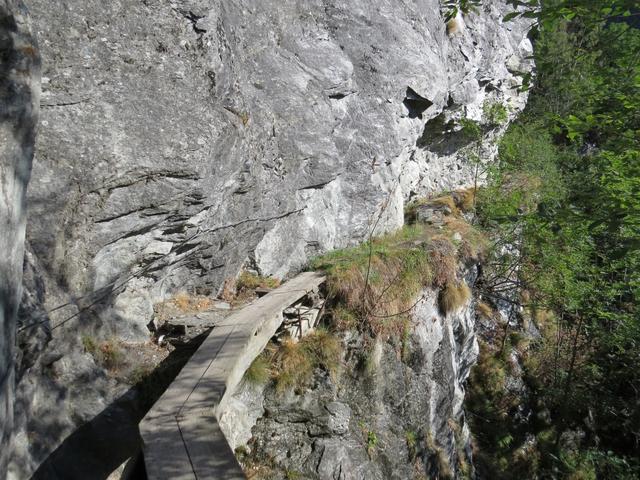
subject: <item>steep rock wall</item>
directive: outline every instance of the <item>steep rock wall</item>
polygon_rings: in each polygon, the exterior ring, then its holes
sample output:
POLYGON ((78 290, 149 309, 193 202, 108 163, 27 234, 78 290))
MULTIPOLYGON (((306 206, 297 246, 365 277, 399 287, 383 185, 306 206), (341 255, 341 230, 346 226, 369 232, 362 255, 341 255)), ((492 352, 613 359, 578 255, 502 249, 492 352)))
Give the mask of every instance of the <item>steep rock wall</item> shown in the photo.
MULTIPOLYGON (((146 340, 154 303, 179 289, 214 295, 245 264, 267 275, 285 276, 319 252, 359 242, 366 236, 378 211, 385 206, 377 233, 400 226, 406 200, 471 183, 475 172, 457 122, 462 116, 484 121, 483 105, 503 103, 512 118, 524 105, 527 95, 518 91, 518 72, 530 70, 527 25, 520 20, 503 24, 501 18, 510 9, 501 1, 487 1, 479 12, 466 15, 464 31, 448 37, 438 0, 415 0, 403 3, 382 1, 120 0, 107 3, 95 0, 28 0, 41 42, 43 61, 42 122, 29 198, 27 278, 19 340, 24 352, 19 371, 19 418, 12 445, 14 478, 26 477, 74 429, 102 410, 122 388, 107 378, 81 346, 82 331, 94 331, 128 340, 146 340)), ((495 153, 494 139, 501 129, 486 125, 482 155, 486 160, 495 153)))
POLYGON ((404 202, 411 197, 470 183, 474 167, 459 150, 464 145, 444 120, 465 116, 481 120, 484 103, 501 102, 513 115, 523 107, 526 95, 519 92, 516 71, 525 71, 530 47, 524 23, 501 23, 507 8, 501 1, 487 2, 480 12, 467 16, 465 32, 448 37, 438 1, 424 0, 401 3, 361 1, 130 1, 67 0, 55 8, 49 1, 29 0, 42 42, 44 62, 43 123, 30 197, 29 243, 45 268, 74 298, 100 291, 107 298, 100 315, 121 336, 144 338, 154 302, 179 288, 215 292, 246 263, 265 274, 284 276, 320 252, 363 240, 380 205, 389 203, 379 228, 381 232, 401 225, 404 202))
POLYGON ((39 107, 39 58, 36 41, 32 34, 30 20, 22 2, 11 0, 1 0, 0 5, 0 231, 0 477, 5 470, 11 453, 7 446, 13 427, 13 412, 15 381, 14 358, 16 354, 14 347, 18 307, 20 301, 26 213, 25 205, 26 189, 30 177, 39 107))
MULTIPOLYGON (((469 302, 455 312, 443 315, 438 307, 438 292, 427 288, 412 313, 411 329, 404 345, 381 341, 372 348, 364 348, 358 335, 348 334, 345 338, 344 366, 337 380, 319 370, 308 387, 279 394, 273 386, 261 387, 247 381, 234 396, 227 414, 221 418, 221 427, 231 445, 248 456, 241 457, 249 471, 261 472, 256 478, 284 479, 289 477, 324 480, 404 479, 421 478, 448 478, 447 471, 455 478, 468 478, 472 468, 469 432, 463 408, 464 384, 479 352, 475 329, 475 301, 469 302), (365 373, 360 363, 362 354, 368 355, 370 366, 365 373)), ((467 267, 466 280, 472 284, 476 276, 476 266, 467 267)))

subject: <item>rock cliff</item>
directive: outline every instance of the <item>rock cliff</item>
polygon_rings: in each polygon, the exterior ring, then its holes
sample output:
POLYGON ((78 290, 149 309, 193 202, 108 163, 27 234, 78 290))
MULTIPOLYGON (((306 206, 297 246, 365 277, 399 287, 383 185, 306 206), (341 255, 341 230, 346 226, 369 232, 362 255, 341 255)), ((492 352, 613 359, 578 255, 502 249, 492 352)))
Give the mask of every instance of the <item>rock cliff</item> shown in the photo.
MULTIPOLYGON (((363 351, 363 337, 349 333, 345 339, 344 369, 337 379, 318 369, 309 388, 279 394, 273 386, 259 387, 247 381, 234 397, 226 414, 221 420, 221 427, 248 471, 260 472, 257 478, 310 478, 323 480, 406 479, 435 478, 468 478, 472 471, 471 447, 468 428, 463 409, 464 383, 479 353, 475 330, 475 311, 473 302, 445 316, 438 307, 438 290, 426 289, 412 314, 411 325, 404 346, 380 341, 369 352, 363 351), (360 361, 363 353, 370 354, 371 362, 364 372, 360 361)), ((476 266, 467 268, 467 281, 472 284, 476 276, 476 266)))
POLYGON ((0 4, 0 252, 0 476, 12 455, 8 447, 13 427, 13 407, 15 384, 14 358, 16 354, 14 344, 18 306, 20 301, 26 213, 25 202, 27 184, 30 177, 39 107, 39 73, 40 63, 37 46, 28 16, 21 1, 3 0, 0 4))
MULTIPOLYGON (((89 331, 130 341, 147 340, 154 304, 179 290, 214 296, 245 265, 265 275, 284 277, 321 252, 359 242, 366 237, 379 210, 385 209, 377 228, 378 233, 401 226, 407 200, 472 183, 476 168, 466 149, 470 141, 461 132, 461 118, 479 120, 484 126, 480 155, 485 162, 495 153, 494 139, 503 129, 486 116, 492 105, 503 105, 509 119, 523 108, 527 96, 518 89, 520 73, 531 70, 525 21, 501 22, 510 7, 498 0, 483 2, 483 8, 464 16, 465 28, 447 33, 441 3, 435 0, 399 2, 352 0, 275 1, 255 0, 121 0, 109 2, 94 0, 28 0, 43 58, 41 129, 28 199, 27 272, 18 339, 25 353, 19 368, 19 424, 8 452, 14 450, 12 472, 17 479, 27 476, 73 429, 101 411, 121 387, 106 378, 80 344, 82 332, 89 331), (95 383, 95 390, 87 390, 87 379, 95 383)), ((5 366, 11 355, 9 348, 1 348, 5 366)), ((21 249, 18 233, 11 243, 21 249)))

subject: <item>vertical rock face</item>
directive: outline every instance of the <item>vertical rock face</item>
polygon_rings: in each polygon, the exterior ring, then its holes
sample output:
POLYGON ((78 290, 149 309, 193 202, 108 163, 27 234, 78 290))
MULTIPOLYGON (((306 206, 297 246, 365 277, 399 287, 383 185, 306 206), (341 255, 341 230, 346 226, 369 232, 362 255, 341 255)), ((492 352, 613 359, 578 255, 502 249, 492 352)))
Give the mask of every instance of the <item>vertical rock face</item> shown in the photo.
POLYGON ((503 105, 511 119, 524 105, 527 95, 519 91, 519 73, 531 70, 525 21, 501 22, 509 8, 503 0, 486 0, 478 12, 464 16, 464 28, 447 31, 439 1, 327 0, 116 0, 25 0, 33 16, 43 55, 42 121, 29 197, 27 293, 22 311, 24 355, 21 370, 19 455, 14 455, 16 478, 27 477, 71 430, 102 410, 115 389, 80 346, 80 334, 88 329, 126 340, 146 340, 154 303, 179 289, 204 294, 217 293, 225 281, 247 265, 266 275, 286 276, 320 252, 360 242, 367 235, 378 212, 384 207, 377 234, 402 224, 404 203, 412 198, 472 183, 475 170, 459 120, 466 117, 483 122, 482 158, 491 158, 500 129, 486 115, 486 106, 503 105), (34 325, 38 317, 55 326, 52 340, 34 325), (87 391, 87 378, 101 386, 87 391))
MULTIPOLYGON (((295 472, 299 477, 323 480, 405 479, 418 478, 440 478, 466 478, 471 469, 469 433, 463 409, 463 385, 479 352, 474 326, 475 318, 473 304, 446 315, 439 311, 436 291, 425 290, 412 315, 412 328, 404 346, 381 342, 368 352, 372 365, 367 374, 359 364, 362 346, 358 337, 347 337, 344 370, 337 382, 323 372, 317 372, 312 385, 300 391, 278 394, 273 387, 261 389, 248 384, 235 395, 234 415, 227 421, 221 418, 221 427, 232 446, 250 449, 252 461, 271 469, 263 478, 288 479, 287 472, 295 472)), ((470 281, 475 278, 475 267, 466 275, 470 281)))
POLYGON ((153 303, 178 288, 214 292, 245 263, 265 274, 284 276, 320 252, 363 240, 380 205, 388 204, 379 232, 400 226, 404 204, 411 197, 471 183, 474 167, 461 150, 469 141, 457 133, 461 116, 483 121, 483 105, 503 104, 512 117, 523 107, 527 95, 519 92, 517 72, 529 70, 526 58, 530 49, 525 23, 501 21, 508 8, 502 1, 487 1, 481 10, 466 17, 466 29, 448 36, 438 0, 418 0, 402 3, 355 1, 176 0, 172 2, 127 0, 106 3, 96 0, 66 0, 55 8, 49 0, 29 0, 40 33, 44 60, 43 123, 31 197, 29 242, 43 265, 75 298, 99 291, 107 299, 99 315, 121 337, 145 339, 153 303))
POLYGON ((25 206, 26 188, 30 177, 39 107, 39 59, 37 47, 27 13, 21 1, 1 0, 0 5, 0 477, 4 474, 11 452, 7 445, 12 432, 15 372, 14 367, 16 323, 21 291, 26 211, 25 206))

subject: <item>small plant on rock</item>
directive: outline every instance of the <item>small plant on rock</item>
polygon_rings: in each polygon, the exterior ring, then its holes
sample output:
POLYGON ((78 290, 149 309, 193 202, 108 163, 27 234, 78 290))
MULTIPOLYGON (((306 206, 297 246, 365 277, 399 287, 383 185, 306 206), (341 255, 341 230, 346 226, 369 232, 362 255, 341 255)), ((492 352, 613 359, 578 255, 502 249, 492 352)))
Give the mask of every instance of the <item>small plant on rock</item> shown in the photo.
POLYGON ((471 296, 471 291, 465 282, 450 282, 446 284, 445 288, 441 290, 439 297, 439 306, 442 314, 445 315, 457 311, 465 305, 471 296))

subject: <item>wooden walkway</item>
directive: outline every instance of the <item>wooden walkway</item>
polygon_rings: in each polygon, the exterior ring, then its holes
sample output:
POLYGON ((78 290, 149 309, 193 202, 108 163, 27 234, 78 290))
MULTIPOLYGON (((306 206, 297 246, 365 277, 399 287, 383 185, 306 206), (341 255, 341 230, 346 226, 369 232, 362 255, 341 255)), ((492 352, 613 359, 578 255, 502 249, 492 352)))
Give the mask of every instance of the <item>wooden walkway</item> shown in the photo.
POLYGON ((208 479, 233 480, 245 478, 242 470, 218 425, 217 418, 224 410, 225 399, 230 398, 236 390, 252 361, 259 355, 276 332, 283 320, 283 310, 318 288, 324 281, 324 275, 314 272, 305 272, 235 313, 220 321, 173 382, 140 423, 139 427, 143 443, 143 452, 147 475, 150 480, 201 480, 208 479))

